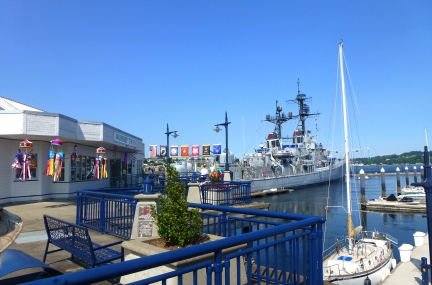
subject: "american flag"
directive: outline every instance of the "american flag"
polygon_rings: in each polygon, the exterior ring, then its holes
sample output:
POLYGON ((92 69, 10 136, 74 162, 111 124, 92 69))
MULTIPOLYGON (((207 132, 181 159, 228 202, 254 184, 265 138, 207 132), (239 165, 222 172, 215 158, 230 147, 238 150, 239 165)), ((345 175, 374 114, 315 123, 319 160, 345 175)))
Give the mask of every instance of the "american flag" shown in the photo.
POLYGON ((149 157, 152 158, 156 158, 157 156, 157 145, 150 145, 150 152, 149 157))

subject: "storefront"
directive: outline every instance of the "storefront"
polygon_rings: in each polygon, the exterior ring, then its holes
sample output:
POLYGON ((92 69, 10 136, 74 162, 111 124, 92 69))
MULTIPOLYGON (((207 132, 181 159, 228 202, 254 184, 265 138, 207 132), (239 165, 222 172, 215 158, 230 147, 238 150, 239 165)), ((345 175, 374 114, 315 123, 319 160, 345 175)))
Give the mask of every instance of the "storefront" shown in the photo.
POLYGON ((104 123, 77 120, 60 114, 46 112, 0 97, 0 204, 11 202, 74 197, 77 190, 84 189, 124 186, 125 177, 141 174, 144 155, 144 145, 141 139, 104 123))

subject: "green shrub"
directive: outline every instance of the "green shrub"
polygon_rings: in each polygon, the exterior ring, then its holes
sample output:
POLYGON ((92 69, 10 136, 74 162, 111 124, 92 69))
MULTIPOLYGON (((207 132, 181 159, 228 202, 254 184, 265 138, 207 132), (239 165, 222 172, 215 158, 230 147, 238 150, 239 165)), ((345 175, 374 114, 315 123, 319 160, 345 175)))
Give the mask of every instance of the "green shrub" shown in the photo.
POLYGON ((167 173, 165 190, 166 194, 166 199, 162 196, 158 196, 158 208, 157 212, 152 206, 152 215, 158 228, 158 234, 161 238, 174 245, 178 245, 182 247, 193 243, 198 240, 200 236, 200 232, 203 222, 199 213, 198 209, 188 210, 188 204, 186 194, 186 187, 184 183, 179 180, 179 174, 177 170, 169 165, 168 166, 165 173, 167 173))

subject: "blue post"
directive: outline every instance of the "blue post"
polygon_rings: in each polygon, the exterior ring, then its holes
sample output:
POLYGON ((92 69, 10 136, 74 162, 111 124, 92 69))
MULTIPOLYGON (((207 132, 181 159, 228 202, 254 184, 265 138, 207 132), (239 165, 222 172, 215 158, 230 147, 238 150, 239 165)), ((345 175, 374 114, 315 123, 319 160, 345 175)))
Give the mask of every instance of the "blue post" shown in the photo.
MULTIPOLYGON (((415 183, 410 184, 413 186, 420 186, 424 187, 426 194, 427 216, 426 214, 428 229, 428 233, 429 245, 432 245, 432 188, 431 169, 429 153, 427 145, 424 148, 424 175, 425 179, 423 182, 415 183)), ((429 256, 432 256, 432 246, 429 246, 429 256)), ((429 269, 430 265, 424 268, 422 263, 422 268, 429 269)), ((424 274, 422 269, 422 276, 424 274)), ((430 273, 424 273, 427 275, 430 273)), ((423 262, 423 257, 422 260, 423 262)))
POLYGON ((429 280, 428 271, 430 269, 430 265, 427 264, 427 259, 426 257, 422 257, 421 260, 421 267, 422 281, 422 285, 427 285, 429 284, 429 280))
POLYGON ((146 178, 143 182, 143 194, 153 194, 153 192, 154 180, 150 178, 146 178))
POLYGON ((193 173, 192 171, 191 177, 191 181, 192 183, 196 183, 197 179, 197 176, 195 170, 193 173))

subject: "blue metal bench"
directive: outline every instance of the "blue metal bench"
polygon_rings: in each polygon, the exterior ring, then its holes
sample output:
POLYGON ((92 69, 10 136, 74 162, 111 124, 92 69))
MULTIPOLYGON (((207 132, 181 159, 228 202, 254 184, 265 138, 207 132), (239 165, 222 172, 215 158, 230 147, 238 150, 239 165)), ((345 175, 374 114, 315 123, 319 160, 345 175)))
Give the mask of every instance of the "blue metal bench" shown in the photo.
POLYGON ((45 228, 48 236, 43 262, 45 262, 47 254, 57 252, 63 250, 70 252, 72 255, 72 260, 76 256, 85 261, 89 262, 92 267, 118 259, 124 260, 124 250, 122 247, 121 252, 108 248, 110 247, 122 243, 123 241, 116 242, 105 245, 100 245, 91 241, 87 228, 59 219, 46 215, 44 215, 45 228), (58 247, 59 249, 48 251, 48 248, 50 243, 58 247))

